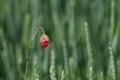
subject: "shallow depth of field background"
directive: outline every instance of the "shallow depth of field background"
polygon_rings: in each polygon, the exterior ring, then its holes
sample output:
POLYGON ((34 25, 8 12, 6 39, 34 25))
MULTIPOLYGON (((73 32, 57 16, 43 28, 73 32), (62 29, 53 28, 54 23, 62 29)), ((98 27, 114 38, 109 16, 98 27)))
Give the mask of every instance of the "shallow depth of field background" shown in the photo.
POLYGON ((120 0, 0 0, 0 80, 23 80, 24 75, 28 49, 30 44, 31 39, 39 24, 45 31, 45 32, 49 37, 49 45, 47 48, 43 48, 40 44, 39 39, 41 35, 41 32, 39 32, 33 44, 32 49, 32 53, 29 65, 28 74, 28 80, 120 80, 120 0))

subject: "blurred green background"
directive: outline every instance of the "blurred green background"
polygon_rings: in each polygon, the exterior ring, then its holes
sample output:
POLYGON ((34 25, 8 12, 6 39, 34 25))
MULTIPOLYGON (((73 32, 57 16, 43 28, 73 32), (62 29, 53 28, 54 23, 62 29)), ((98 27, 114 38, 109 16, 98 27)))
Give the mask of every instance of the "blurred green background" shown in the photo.
POLYGON ((28 80, 120 80, 120 0, 0 0, 0 80, 23 80, 24 76, 26 60, 27 58, 27 54, 30 44, 31 39, 37 29, 39 24, 45 31, 45 32, 49 37, 49 45, 46 49, 42 47, 39 41, 41 34, 39 32, 32 46, 31 56, 28 71, 28 77, 27 75, 28 80))

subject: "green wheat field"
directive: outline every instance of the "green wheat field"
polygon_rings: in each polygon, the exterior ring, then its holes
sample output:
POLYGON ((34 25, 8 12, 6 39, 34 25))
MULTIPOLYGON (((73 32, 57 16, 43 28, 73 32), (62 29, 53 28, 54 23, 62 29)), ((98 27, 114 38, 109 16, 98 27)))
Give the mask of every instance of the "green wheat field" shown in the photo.
POLYGON ((0 80, 120 80, 120 0, 0 0, 0 80), (33 37, 38 27, 42 27, 44 29, 45 33, 49 38, 49 42, 46 48, 42 47, 40 43, 40 38, 43 33, 39 32, 38 33, 33 41, 33 37), (33 42, 31 49, 31 54, 28 66, 26 70, 26 63, 28 59, 29 54, 29 49, 32 40, 33 42), (25 79, 25 72, 27 69, 27 74, 25 79))

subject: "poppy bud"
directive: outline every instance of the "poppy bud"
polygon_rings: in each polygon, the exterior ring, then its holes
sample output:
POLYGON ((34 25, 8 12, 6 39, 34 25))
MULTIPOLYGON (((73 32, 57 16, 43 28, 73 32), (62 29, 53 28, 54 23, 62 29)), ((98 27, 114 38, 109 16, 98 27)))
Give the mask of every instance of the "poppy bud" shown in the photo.
POLYGON ((45 34, 43 34, 40 38, 40 42, 42 46, 43 47, 47 47, 48 45, 49 40, 47 35, 45 34))

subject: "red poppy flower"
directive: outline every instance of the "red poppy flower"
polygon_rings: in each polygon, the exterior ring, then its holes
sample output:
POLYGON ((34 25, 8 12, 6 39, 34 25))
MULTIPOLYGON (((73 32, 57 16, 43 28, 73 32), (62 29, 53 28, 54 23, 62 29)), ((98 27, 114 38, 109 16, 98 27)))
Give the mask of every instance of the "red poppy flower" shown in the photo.
POLYGON ((42 46, 43 47, 47 47, 48 45, 49 40, 47 35, 45 34, 43 34, 40 38, 40 42, 42 46))

